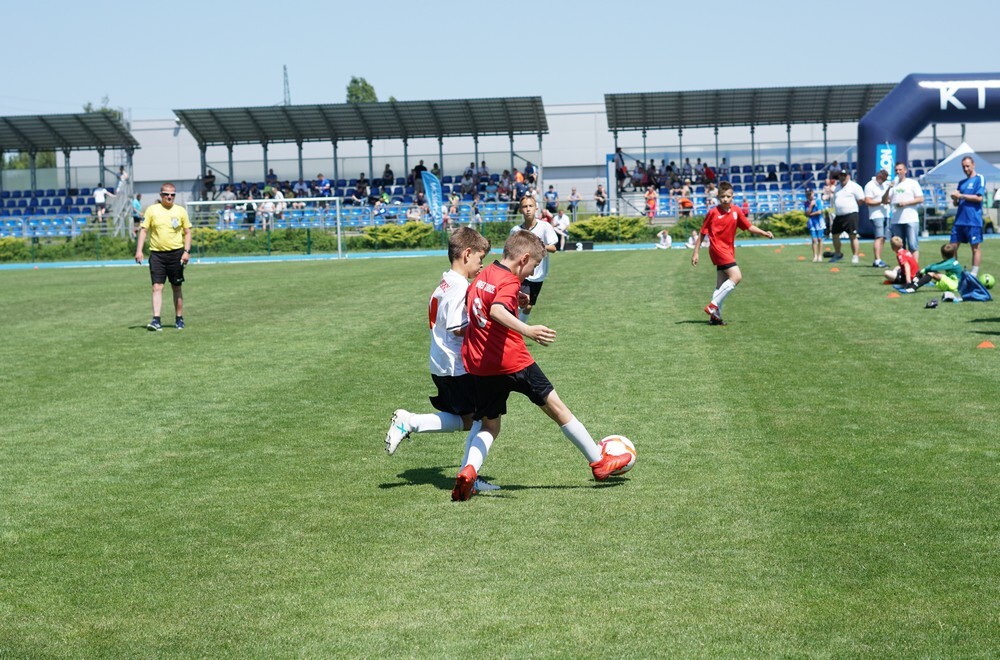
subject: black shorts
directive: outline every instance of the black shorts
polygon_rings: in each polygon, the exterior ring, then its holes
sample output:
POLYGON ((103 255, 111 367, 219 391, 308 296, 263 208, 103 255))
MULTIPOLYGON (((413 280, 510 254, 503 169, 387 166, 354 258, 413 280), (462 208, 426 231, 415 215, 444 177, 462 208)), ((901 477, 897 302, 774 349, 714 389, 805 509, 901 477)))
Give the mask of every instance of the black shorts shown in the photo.
POLYGON ((507 412, 506 402, 511 391, 525 394, 534 405, 543 406, 554 388, 537 364, 533 364, 515 373, 495 376, 474 376, 476 403, 476 409, 473 416, 474 420, 497 418, 507 412))
POLYGON ((163 251, 150 251, 149 264, 152 284, 162 284, 169 280, 172 285, 181 285, 184 281, 184 267, 181 263, 181 257, 184 251, 182 247, 175 250, 163 251))
POLYGON ((529 304, 533 306, 536 304, 539 294, 543 284, 543 281, 534 282, 526 280, 522 282, 520 290, 524 293, 529 296, 529 304))
POLYGON ((859 216, 857 212, 844 215, 837 215, 834 219, 831 231, 834 236, 846 231, 852 237, 857 236, 858 232, 858 228, 859 216))
POLYGON ((457 376, 440 376, 432 373, 431 377, 437 388, 438 394, 429 398, 432 405, 436 410, 461 416, 473 413, 475 409, 475 388, 473 377, 468 374, 457 376))
POLYGON ((737 266, 737 262, 736 261, 725 264, 716 266, 717 271, 724 271, 737 266))

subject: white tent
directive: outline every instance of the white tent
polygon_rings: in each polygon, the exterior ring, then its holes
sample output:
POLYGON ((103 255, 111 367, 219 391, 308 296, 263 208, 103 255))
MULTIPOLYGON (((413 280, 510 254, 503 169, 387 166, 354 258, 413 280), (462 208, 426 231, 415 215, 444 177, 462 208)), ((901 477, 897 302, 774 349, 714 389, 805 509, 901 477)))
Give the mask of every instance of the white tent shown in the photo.
POLYGON ((987 182, 1000 183, 1000 169, 976 154, 968 144, 963 142, 955 151, 935 167, 919 178, 920 182, 924 184, 946 184, 955 185, 966 177, 960 162, 968 155, 974 159, 976 174, 982 174, 987 182))

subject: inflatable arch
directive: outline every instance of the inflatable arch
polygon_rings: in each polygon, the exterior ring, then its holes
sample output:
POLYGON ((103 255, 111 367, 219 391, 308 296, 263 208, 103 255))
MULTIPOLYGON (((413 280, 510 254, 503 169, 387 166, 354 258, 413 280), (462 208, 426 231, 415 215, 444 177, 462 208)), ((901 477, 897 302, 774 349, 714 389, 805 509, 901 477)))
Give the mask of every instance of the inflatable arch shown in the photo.
MULTIPOLYGON (((908 143, 931 123, 965 123, 1000 122, 1000 73, 973 74, 912 74, 903 79, 899 84, 862 118, 858 125, 858 172, 855 180, 863 187, 879 169, 885 168, 892 177, 895 162, 908 162, 908 143)), ((862 221, 862 228, 872 232, 865 212, 862 221)))

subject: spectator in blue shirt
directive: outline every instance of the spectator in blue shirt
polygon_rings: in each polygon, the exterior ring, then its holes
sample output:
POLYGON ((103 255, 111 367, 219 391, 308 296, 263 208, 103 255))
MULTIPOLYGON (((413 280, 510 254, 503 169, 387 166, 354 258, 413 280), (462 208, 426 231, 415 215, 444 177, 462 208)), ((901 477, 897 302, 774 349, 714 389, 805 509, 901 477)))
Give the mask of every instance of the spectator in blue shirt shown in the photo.
POLYGON ((969 243, 972 251, 972 265, 971 274, 977 278, 981 261, 981 245, 983 238, 983 218, 982 209, 986 193, 984 176, 976 174, 973 157, 967 156, 960 161, 966 178, 959 182, 957 190, 950 195, 957 210, 949 243, 954 246, 956 256, 959 243, 969 243))

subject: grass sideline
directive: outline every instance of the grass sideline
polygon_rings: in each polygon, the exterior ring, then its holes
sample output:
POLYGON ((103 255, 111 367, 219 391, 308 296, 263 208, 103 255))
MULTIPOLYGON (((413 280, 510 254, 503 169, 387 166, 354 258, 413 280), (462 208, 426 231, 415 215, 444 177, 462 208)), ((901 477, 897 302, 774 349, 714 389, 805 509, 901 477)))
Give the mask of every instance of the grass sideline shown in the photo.
MULTIPOLYGON (((381 442, 393 408, 428 409, 426 298, 446 264, 441 257, 192 267, 186 288, 188 330, 147 333, 149 286, 145 268, 0 272, 0 316, 3 320, 0 437, 0 656, 212 655, 217 656, 730 656, 793 655, 994 656, 1000 653, 1000 477, 995 409, 1000 354, 975 346, 1000 339, 1000 309, 992 303, 922 307, 930 292, 890 299, 876 268, 801 262, 809 246, 739 249, 745 280, 725 305, 728 328, 709 327, 702 311, 716 275, 707 259, 692 269, 689 252, 645 250, 556 255, 534 319, 559 331, 555 345, 531 349, 564 400, 596 437, 619 432, 635 440, 640 461, 627 477, 595 485, 583 458, 530 402, 516 399, 483 473, 505 489, 458 505, 449 498, 462 447, 461 435, 421 435, 387 458, 381 442)), ((984 271, 1000 273, 1000 260, 988 251, 984 271)), ((941 243, 924 243, 925 262, 941 243)))

